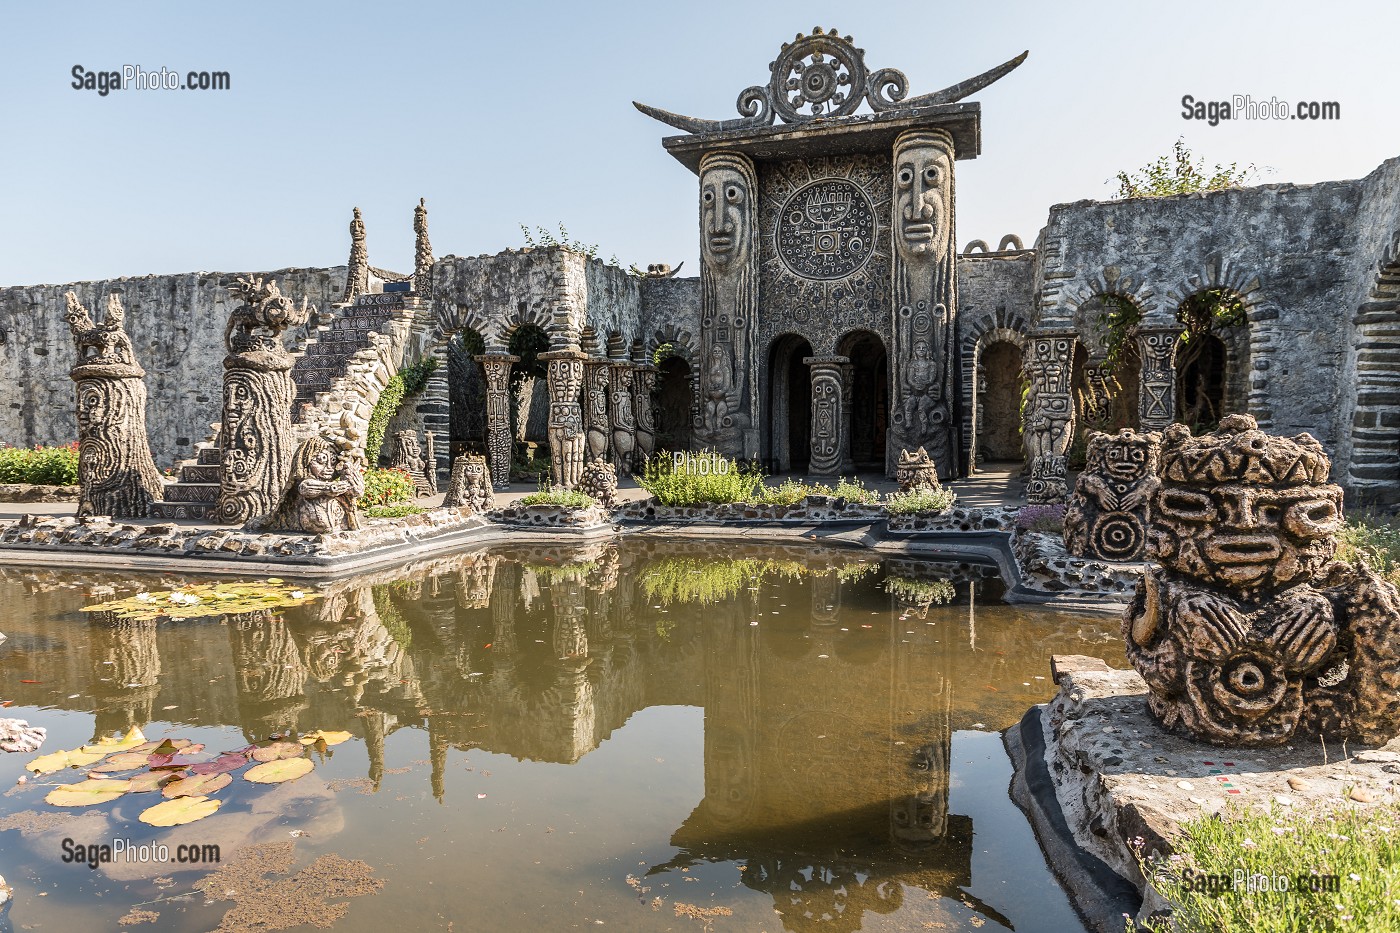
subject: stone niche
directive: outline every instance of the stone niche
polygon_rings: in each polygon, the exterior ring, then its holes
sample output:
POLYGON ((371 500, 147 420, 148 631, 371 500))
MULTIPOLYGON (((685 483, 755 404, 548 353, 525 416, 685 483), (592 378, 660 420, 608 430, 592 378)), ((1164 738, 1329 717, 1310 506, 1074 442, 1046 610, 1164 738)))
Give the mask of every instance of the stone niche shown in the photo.
POLYGON ((1379 744, 1400 734, 1400 595, 1364 565, 1350 566, 1334 560, 1342 517, 1342 490, 1327 481, 1331 465, 1320 444, 1307 433, 1284 439, 1261 432, 1250 415, 1226 415, 1217 432, 1193 438, 1183 424, 1172 425, 1163 433, 1159 488, 1154 492, 1148 536, 1149 568, 1123 621, 1128 657, 1149 686, 1149 708, 1166 728, 1215 745, 1275 747, 1305 736, 1379 744))

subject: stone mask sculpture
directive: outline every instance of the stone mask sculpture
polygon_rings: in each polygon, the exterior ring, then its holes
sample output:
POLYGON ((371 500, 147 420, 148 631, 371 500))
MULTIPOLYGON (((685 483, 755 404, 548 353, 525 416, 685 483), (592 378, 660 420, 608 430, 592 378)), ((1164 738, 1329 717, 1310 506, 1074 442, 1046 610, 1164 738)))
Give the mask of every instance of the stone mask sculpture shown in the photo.
POLYGON ((415 484, 415 495, 422 497, 436 495, 435 465, 425 456, 416 431, 411 429, 396 432, 394 439, 394 446, 389 467, 405 471, 415 484))
POLYGON ((604 508, 612 508, 617 505, 617 493, 618 483, 616 467, 600 458, 596 458, 585 465, 577 488, 594 499, 604 508))
POLYGON ((915 453, 905 449, 900 452, 896 467, 896 478, 902 494, 919 490, 936 491, 940 489, 935 463, 924 448, 920 447, 915 453))
POLYGON ((1089 440, 1085 465, 1067 505, 1064 518, 1064 539, 1068 550, 1074 555, 1113 561, 1134 561, 1144 559, 1147 541, 1147 517, 1151 499, 1160 484, 1156 474, 1159 457, 1160 435, 1153 433, 1139 433, 1125 427, 1116 434, 1092 433, 1089 440))
POLYGON ((454 461, 444 504, 444 508, 460 508, 476 513, 488 511, 494 507, 494 496, 490 476, 485 459, 479 455, 463 454, 454 461))
POLYGON ((1306 433, 1289 439, 1264 434, 1249 415, 1229 415, 1215 433, 1193 438, 1183 425, 1172 425, 1163 435, 1160 487, 1153 498, 1148 553, 1160 566, 1150 568, 1123 622, 1128 656, 1148 684, 1150 709, 1169 728, 1218 745, 1264 746, 1288 743, 1297 732, 1378 743, 1400 733, 1400 600, 1394 588, 1366 569, 1332 562, 1342 518, 1342 490, 1327 482, 1330 464, 1319 443, 1306 433))
POLYGON ((287 484, 277 508, 257 525, 263 530, 322 534, 358 529, 361 525, 357 499, 364 494, 364 479, 352 449, 339 450, 330 438, 317 436, 303 442, 294 455, 287 484))

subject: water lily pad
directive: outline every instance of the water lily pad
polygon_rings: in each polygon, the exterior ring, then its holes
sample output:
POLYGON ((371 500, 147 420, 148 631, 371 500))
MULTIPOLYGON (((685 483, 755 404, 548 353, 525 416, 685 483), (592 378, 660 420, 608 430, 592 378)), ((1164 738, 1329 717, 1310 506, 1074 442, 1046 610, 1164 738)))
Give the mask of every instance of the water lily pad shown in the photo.
POLYGON ((111 755, 99 764, 91 769, 91 773, 107 773, 131 770, 147 767, 152 757, 147 753, 124 752, 111 755))
POLYGON ((314 766, 310 758, 300 757, 273 761, 257 765, 245 772, 244 777, 252 783, 280 783, 296 779, 312 771, 314 766))
POLYGON ((129 778, 130 788, 129 793, 138 793, 159 791, 167 783, 179 779, 184 776, 184 772, 156 771, 147 771, 129 778))
POLYGON ((202 762, 193 765, 189 770, 194 774, 203 775, 224 773, 234 771, 246 765, 249 760, 244 754, 227 753, 212 761, 202 762))
POLYGON ((276 742, 269 745, 255 749, 251 755, 254 760, 260 762, 271 762, 286 759, 296 758, 303 755, 303 748, 299 743, 287 742, 276 742))
POLYGON ((81 748, 71 750, 63 750, 40 756, 27 764, 25 768, 37 774, 45 774, 57 772, 70 767, 81 767, 93 764, 105 757, 106 752, 84 752, 81 748))
POLYGON ((68 807, 93 805, 108 802, 121 796, 130 790, 130 782, 123 780, 88 779, 81 782, 56 787, 46 795, 45 800, 52 805, 68 807))
POLYGON ((187 744, 182 747, 175 747, 173 743, 163 743, 149 756, 153 768, 167 767, 173 765, 182 767, 188 765, 188 758, 201 752, 206 748, 204 744, 187 744), (176 762, 179 758, 185 759, 184 763, 176 762))
POLYGON ((130 750, 146 742, 145 736, 138 727, 132 727, 121 739, 114 736, 100 738, 96 744, 83 746, 81 750, 85 753, 95 753, 108 754, 130 750))
POLYGON ((203 775, 193 775, 176 780, 164 785, 162 792, 165 797, 170 798, 189 796, 206 796, 216 792, 229 785, 232 779, 230 775, 226 773, 203 775))
POLYGON ((171 754, 177 750, 185 748, 192 744, 191 740, 185 739, 167 739, 159 741, 148 741, 129 750, 133 752, 171 754))
POLYGON ((303 591, 278 579, 265 582, 230 582, 214 584, 191 584, 173 590, 142 592, 129 597, 83 607, 83 611, 111 611, 120 618, 150 620, 162 618, 185 619, 215 616, 231 613, 281 608, 298 605, 320 597, 320 593, 303 591))
POLYGON ((223 801, 200 796, 186 796, 164 801, 143 811, 139 817, 141 821, 150 825, 161 827, 175 826, 193 822, 204 818, 216 812, 221 806, 223 801))
POLYGON ((329 731, 317 730, 302 736, 299 741, 304 745, 310 745, 315 743, 319 740, 330 746, 338 745, 352 738, 352 733, 345 731, 329 731))

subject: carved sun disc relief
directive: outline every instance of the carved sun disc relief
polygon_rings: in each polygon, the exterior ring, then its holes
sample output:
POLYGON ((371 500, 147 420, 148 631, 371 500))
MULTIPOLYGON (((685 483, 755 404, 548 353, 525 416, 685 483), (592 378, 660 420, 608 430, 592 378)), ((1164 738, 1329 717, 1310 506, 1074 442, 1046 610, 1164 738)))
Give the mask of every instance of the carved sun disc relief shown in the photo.
POLYGON ((860 187, 844 179, 823 179, 805 185, 792 194, 782 206, 775 234, 776 251, 789 271, 803 278, 819 280, 835 280, 851 275, 864 267, 875 250, 875 212, 869 197, 860 187))

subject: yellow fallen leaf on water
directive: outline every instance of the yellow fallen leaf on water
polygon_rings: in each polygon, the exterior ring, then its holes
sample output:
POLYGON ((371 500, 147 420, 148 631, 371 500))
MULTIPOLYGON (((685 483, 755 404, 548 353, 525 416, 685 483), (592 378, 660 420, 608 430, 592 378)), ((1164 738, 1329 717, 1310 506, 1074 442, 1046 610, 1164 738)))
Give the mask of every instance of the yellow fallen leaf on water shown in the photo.
POLYGON ((106 754, 125 751, 145 743, 146 739, 139 727, 132 727, 122 739, 111 736, 100 738, 96 744, 83 746, 81 750, 85 753, 97 753, 106 754))
POLYGON ((299 740, 302 745, 310 745, 315 743, 319 740, 323 741, 330 746, 338 745, 352 738, 352 734, 347 731, 332 731, 328 732, 320 730, 301 736, 299 740))
POLYGON ((139 817, 141 821, 150 825, 161 827, 181 825, 202 819, 216 812, 222 806, 222 801, 202 796, 184 796, 162 802, 143 811, 139 817))
POLYGON ((280 783, 296 779, 310 772, 315 767, 309 758, 302 757, 277 760, 254 766, 244 773, 244 777, 250 782, 259 783, 280 783))
POLYGON ((87 806, 111 801, 125 794, 131 786, 129 781, 119 780, 88 779, 81 782, 56 787, 45 796, 46 802, 58 806, 87 806))
POLYGON ((92 764, 102 759, 108 753, 104 751, 88 753, 81 749, 73 750, 61 750, 40 756, 27 764, 25 768, 38 774, 45 774, 57 772, 70 767, 80 767, 92 764))

